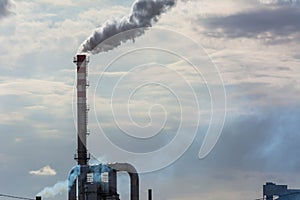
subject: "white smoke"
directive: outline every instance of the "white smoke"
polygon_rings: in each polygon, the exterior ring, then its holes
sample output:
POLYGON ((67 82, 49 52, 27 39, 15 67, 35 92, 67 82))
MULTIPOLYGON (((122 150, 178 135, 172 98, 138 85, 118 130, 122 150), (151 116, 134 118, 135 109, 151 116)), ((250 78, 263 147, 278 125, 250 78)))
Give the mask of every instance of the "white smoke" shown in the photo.
POLYGON ((12 0, 0 0, 0 19, 14 13, 13 11, 14 3, 12 0))
POLYGON ((73 167, 69 174, 68 178, 69 179, 65 181, 61 181, 55 184, 54 186, 50 187, 46 187, 40 192, 35 196, 40 196, 44 198, 50 198, 54 197, 59 194, 61 194, 64 192, 65 192, 69 191, 79 175, 80 175, 80 165, 77 165, 73 167))
POLYGON ((44 198, 52 198, 57 195, 60 194, 61 194, 68 191, 68 182, 67 180, 65 181, 61 181, 57 183, 53 186, 51 187, 47 187, 45 188, 40 192, 35 196, 40 196, 44 198))
POLYGON ((127 16, 118 21, 114 20, 105 22, 104 25, 96 29, 92 35, 87 39, 86 39, 80 47, 78 53, 87 53, 96 54, 102 52, 111 50, 125 42, 129 40, 134 40, 135 38, 144 34, 145 30, 153 25, 153 23, 157 22, 162 13, 166 12, 168 10, 176 4, 176 0, 136 0, 132 7, 131 13, 127 16), (120 33, 124 33, 119 37, 115 38, 104 44, 102 43, 109 38, 120 33))

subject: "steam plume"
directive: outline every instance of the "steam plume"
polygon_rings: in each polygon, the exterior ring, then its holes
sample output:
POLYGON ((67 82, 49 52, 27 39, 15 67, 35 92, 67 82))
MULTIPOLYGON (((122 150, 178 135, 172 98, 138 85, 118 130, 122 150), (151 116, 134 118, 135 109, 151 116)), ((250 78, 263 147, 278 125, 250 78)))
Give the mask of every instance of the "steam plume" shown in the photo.
POLYGON ((152 27, 153 23, 157 22, 162 13, 166 12, 168 10, 176 4, 176 0, 136 0, 132 7, 132 11, 128 16, 124 17, 119 21, 114 20, 105 22, 103 26, 97 28, 91 36, 83 42, 79 49, 79 53, 87 53, 96 54, 102 52, 111 50, 125 42, 129 40, 133 40, 137 37, 143 35, 147 28, 152 27), (125 33, 118 37, 108 42, 103 42, 111 37, 121 33, 125 33))
POLYGON ((11 14, 13 14, 12 7, 13 9, 13 1, 9 0, 0 0, 0 19, 7 16, 11 14))
POLYGON ((44 198, 51 198, 57 195, 67 191, 68 187, 68 181, 62 181, 55 184, 55 185, 51 187, 47 187, 45 188, 40 192, 35 196, 42 196, 44 198))
POLYGON ((61 181, 55 184, 54 186, 50 187, 46 187, 40 192, 35 196, 41 196, 44 198, 51 198, 59 194, 67 191, 70 190, 75 181, 80 174, 80 166, 78 165, 74 167, 73 167, 69 174, 68 178, 69 179, 65 181, 61 181))

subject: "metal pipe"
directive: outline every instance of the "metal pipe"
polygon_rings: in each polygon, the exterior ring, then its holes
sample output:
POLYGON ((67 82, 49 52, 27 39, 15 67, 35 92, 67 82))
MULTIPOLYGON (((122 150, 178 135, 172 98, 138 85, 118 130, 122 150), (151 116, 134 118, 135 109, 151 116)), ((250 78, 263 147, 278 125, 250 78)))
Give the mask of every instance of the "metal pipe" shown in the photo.
POLYGON ((133 200, 139 200, 139 179, 138 174, 136 170, 131 164, 125 163, 111 163, 107 165, 117 171, 124 171, 128 173, 130 177, 130 199, 133 200))

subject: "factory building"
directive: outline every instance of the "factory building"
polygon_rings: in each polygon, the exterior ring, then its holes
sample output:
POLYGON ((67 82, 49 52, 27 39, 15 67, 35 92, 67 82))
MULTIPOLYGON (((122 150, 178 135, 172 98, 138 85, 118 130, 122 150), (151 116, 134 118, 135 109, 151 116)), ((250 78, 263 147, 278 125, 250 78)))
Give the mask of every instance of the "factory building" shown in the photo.
POLYGON ((86 54, 79 54, 74 59, 74 63, 76 63, 77 79, 77 152, 74 159, 77 160, 77 164, 70 172, 68 178, 68 185, 69 189, 68 198, 70 200, 120 200, 117 190, 117 173, 121 171, 129 173, 130 181, 130 200, 139 200, 139 178, 136 169, 131 165, 127 163, 115 163, 107 164, 89 165, 89 155, 87 149, 88 121, 87 93, 88 81, 87 82, 88 72, 88 60, 86 54))
POLYGON ((288 189, 288 186, 286 185, 276 185, 275 183, 267 182, 263 187, 263 195, 265 200, 274 200, 272 199, 281 200, 299 200, 300 198, 300 190, 298 189, 288 189))

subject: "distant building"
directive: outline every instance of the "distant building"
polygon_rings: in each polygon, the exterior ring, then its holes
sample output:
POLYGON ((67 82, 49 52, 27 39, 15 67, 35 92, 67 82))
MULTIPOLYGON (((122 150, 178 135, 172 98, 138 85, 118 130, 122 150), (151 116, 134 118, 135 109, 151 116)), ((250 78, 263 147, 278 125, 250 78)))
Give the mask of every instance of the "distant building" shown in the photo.
POLYGON ((276 198, 276 200, 299 200, 300 198, 300 189, 288 189, 288 186, 286 185, 276 185, 275 183, 267 182, 263 187, 263 195, 265 200, 272 200, 276 198))

